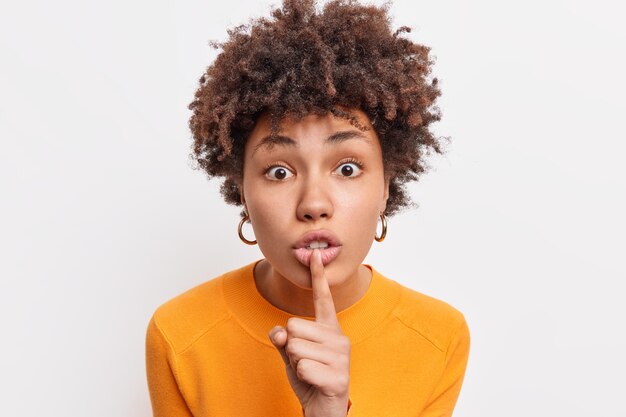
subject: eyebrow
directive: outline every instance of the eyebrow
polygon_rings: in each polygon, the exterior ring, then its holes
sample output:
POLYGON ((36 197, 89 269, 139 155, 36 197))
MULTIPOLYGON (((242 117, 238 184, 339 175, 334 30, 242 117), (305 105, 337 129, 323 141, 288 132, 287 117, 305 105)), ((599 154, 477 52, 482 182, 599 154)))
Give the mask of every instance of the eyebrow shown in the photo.
MULTIPOLYGON (((284 135, 268 135, 261 139, 261 141, 253 149, 253 155, 259 148, 266 147, 270 150, 276 145, 294 147, 299 147, 296 141, 289 137, 284 135)), ((348 130, 336 132, 326 138, 325 143, 332 144, 337 144, 352 139, 356 139, 363 140, 371 146, 372 144, 371 140, 364 134, 360 131, 354 130, 348 130)))

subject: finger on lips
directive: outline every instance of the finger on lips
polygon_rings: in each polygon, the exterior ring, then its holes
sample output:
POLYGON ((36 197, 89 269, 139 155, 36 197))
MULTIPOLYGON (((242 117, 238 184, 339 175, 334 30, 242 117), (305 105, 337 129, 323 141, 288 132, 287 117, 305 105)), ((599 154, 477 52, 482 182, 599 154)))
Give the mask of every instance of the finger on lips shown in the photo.
POLYGON ((338 328, 339 324, 336 316, 336 312, 331 292, 324 271, 320 249, 314 249, 311 258, 310 266, 312 283, 313 298, 316 322, 338 328))
POLYGON ((337 348, 344 351, 346 347, 341 345, 342 340, 337 340, 337 330, 340 330, 332 295, 325 273, 320 251, 314 248, 310 263, 315 321, 294 317, 289 318, 285 327, 276 326, 268 333, 272 343, 279 351, 285 365, 292 368, 301 379, 309 379, 311 374, 325 366, 332 365, 337 359, 337 348), (334 348, 328 345, 329 341, 334 348))

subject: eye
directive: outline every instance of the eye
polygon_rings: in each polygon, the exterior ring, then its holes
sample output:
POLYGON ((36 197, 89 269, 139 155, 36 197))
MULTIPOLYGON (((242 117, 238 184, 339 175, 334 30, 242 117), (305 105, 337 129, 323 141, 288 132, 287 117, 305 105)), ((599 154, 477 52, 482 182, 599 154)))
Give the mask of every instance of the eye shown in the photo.
POLYGON ((355 161, 351 162, 344 162, 337 168, 336 172, 340 174, 341 176, 346 177, 355 177, 359 175, 361 171, 362 167, 358 162, 355 161))
POLYGON ((274 167, 270 167, 266 170, 266 174, 270 179, 275 180, 283 180, 294 175, 293 174, 292 172, 286 168, 282 166, 272 166, 274 167))

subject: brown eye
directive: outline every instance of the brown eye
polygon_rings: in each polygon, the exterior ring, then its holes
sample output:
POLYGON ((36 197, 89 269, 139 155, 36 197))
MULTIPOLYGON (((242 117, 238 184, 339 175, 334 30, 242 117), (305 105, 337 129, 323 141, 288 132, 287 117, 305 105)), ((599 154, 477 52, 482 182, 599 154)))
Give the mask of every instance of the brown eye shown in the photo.
POLYGON ((353 163, 345 163, 341 165, 337 168, 337 172, 341 175, 345 177, 354 177, 358 175, 359 174, 361 169, 357 164, 353 163))
POLYGON ((282 180, 289 177, 293 175, 289 170, 284 167, 280 166, 274 166, 269 169, 266 174, 270 179, 278 180, 282 180))

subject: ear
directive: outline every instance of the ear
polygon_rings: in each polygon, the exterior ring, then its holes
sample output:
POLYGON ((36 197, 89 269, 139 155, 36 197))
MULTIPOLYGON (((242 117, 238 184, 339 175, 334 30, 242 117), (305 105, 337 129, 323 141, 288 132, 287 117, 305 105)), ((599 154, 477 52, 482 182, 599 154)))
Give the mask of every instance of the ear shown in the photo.
POLYGON ((385 175, 384 185, 384 189, 383 202, 382 207, 380 211, 382 213, 385 211, 387 202, 389 197, 389 190, 390 182, 391 178, 389 176, 385 175))
POLYGON ((246 213, 248 212, 244 194, 243 185, 242 183, 238 184, 238 189, 240 196, 240 200, 244 208, 244 210, 246 213))

